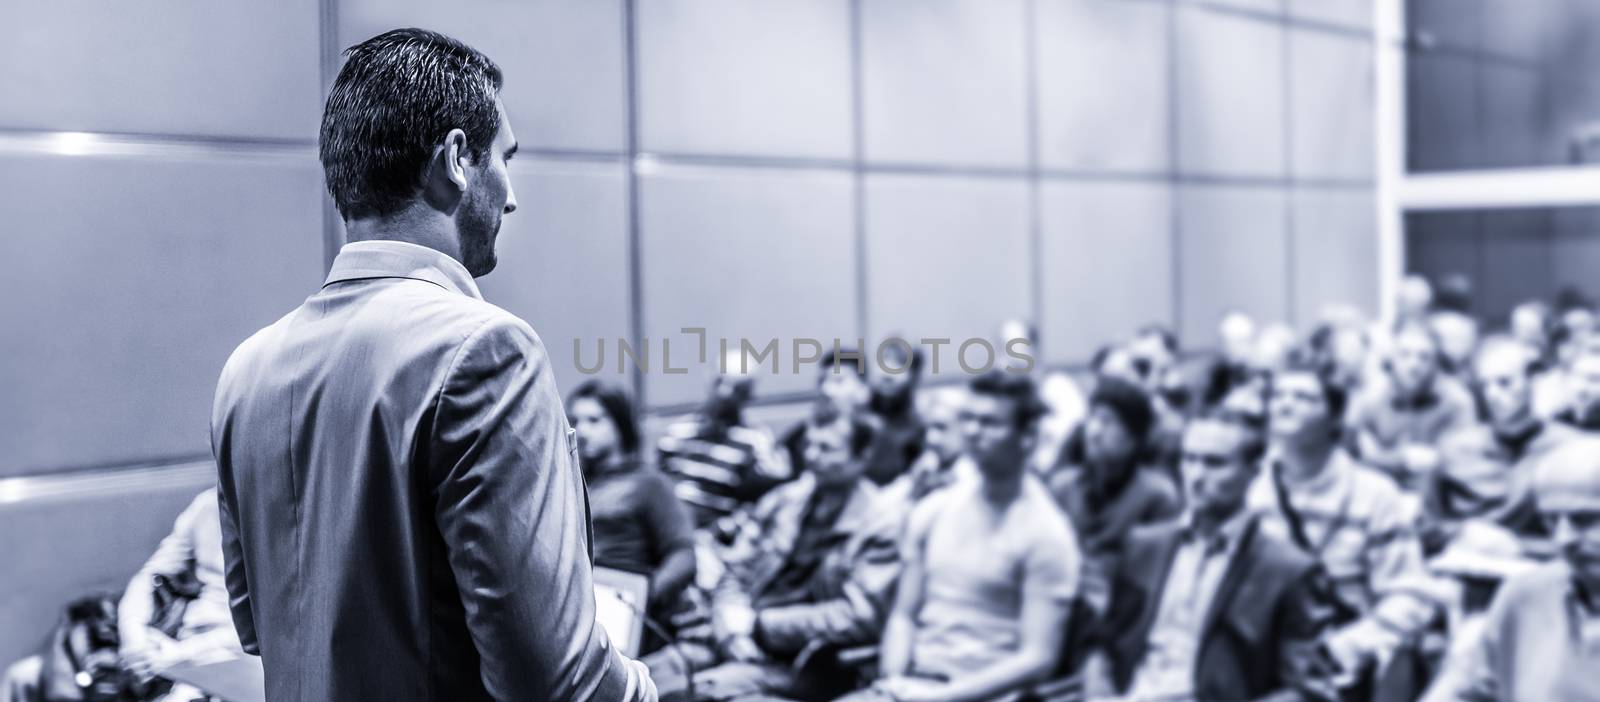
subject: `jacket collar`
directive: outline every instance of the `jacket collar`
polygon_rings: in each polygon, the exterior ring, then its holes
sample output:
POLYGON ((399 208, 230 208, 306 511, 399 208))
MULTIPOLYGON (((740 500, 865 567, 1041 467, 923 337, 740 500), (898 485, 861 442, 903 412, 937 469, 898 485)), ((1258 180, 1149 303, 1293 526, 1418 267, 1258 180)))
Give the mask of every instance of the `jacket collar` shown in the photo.
POLYGON ((347 281, 376 278, 402 278, 428 282, 455 293, 482 300, 482 295, 473 278, 460 262, 437 250, 406 242, 386 240, 370 240, 345 244, 333 262, 324 286, 347 281))
MULTIPOLYGON (((877 493, 876 486, 864 478, 859 478, 853 487, 845 505, 834 522, 833 533, 852 533, 865 527, 873 517, 875 497, 877 493)), ((795 503, 796 507, 790 517, 797 522, 801 519, 807 505, 815 494, 817 486, 815 476, 807 471, 795 480, 802 485, 803 494, 795 503)))
POLYGON ((1442 398, 1435 385, 1435 381, 1431 381, 1429 385, 1416 394, 1408 396, 1401 395, 1397 391, 1390 399, 1391 407, 1398 411, 1425 411, 1439 404, 1442 398))

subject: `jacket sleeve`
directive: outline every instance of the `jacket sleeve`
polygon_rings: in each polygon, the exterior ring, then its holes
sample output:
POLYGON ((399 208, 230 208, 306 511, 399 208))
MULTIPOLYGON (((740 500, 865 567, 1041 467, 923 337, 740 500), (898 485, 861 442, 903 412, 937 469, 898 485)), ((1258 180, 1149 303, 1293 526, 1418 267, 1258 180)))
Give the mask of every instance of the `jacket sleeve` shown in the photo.
POLYGON ((230 472, 219 469, 223 465, 219 462, 218 510, 222 537, 221 541, 224 557, 224 578, 231 616, 243 650, 247 654, 260 656, 260 647, 253 614, 253 603, 249 588, 239 525, 234 504, 235 499, 230 472))
POLYGON ((876 519, 874 524, 862 533, 840 596, 827 600, 769 608, 759 612, 757 629, 763 646, 773 651, 799 651, 814 642, 844 645, 866 643, 876 639, 888 610, 900 571, 899 548, 896 537, 898 520, 876 519))
POLYGON ((1505 698, 1499 688, 1501 674, 1494 663, 1501 658, 1506 627, 1515 610, 1514 597, 1510 587, 1502 586, 1490 608, 1479 624, 1480 628, 1475 632, 1462 634, 1468 643, 1452 649, 1445 657, 1443 666, 1421 698, 1421 702, 1491 702, 1505 698))
POLYGON ((1373 597, 1373 606, 1363 617, 1330 635, 1339 648, 1357 650, 1383 664, 1411 637, 1421 632, 1439 611, 1441 593, 1440 582, 1426 570, 1412 512, 1397 500, 1375 511, 1364 558, 1368 574, 1368 585, 1373 597))
POLYGON ((1337 700, 1338 692, 1333 680, 1325 671, 1319 670, 1317 647, 1323 634, 1332 623, 1332 611, 1327 599, 1330 588, 1321 567, 1311 567, 1283 592, 1276 620, 1279 674, 1284 686, 1272 699, 1337 700))
POLYGON ((434 488, 435 518, 447 550, 486 689, 496 699, 602 700, 653 700, 656 693, 642 664, 621 656, 597 622, 584 488, 548 356, 534 332, 520 321, 505 318, 488 321, 465 339, 447 370, 436 401, 427 456, 434 488))

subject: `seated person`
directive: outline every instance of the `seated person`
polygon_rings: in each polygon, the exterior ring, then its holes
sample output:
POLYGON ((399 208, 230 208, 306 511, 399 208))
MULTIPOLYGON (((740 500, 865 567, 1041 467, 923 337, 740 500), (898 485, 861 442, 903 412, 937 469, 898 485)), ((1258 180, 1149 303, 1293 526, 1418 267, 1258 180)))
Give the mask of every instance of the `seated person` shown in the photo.
POLYGON ((1218 417, 1197 419, 1185 432, 1181 464, 1190 501, 1186 519, 1136 527, 1127 538, 1115 573, 1111 606, 1098 635, 1108 655, 1113 688, 1127 700, 1246 700, 1293 692, 1332 695, 1314 654, 1316 641, 1327 619, 1318 564, 1293 544, 1259 529, 1258 517, 1246 509, 1245 496, 1267 447, 1260 429, 1239 419, 1218 417))
POLYGON ((1320 562, 1330 581, 1338 627, 1324 641, 1348 684, 1371 679, 1367 674, 1382 669, 1401 648, 1433 622, 1442 609, 1433 581, 1424 567, 1414 505, 1388 475, 1356 462, 1340 448, 1340 422, 1345 399, 1341 390, 1316 367, 1294 359, 1274 375, 1270 393, 1268 426, 1271 444, 1268 461, 1246 494, 1249 508, 1260 515, 1262 532, 1293 543, 1320 562))
POLYGON ((852 350, 835 354, 832 350, 824 354, 818 365, 817 395, 812 404, 809 416, 798 422, 782 433, 778 442, 789 462, 791 475, 798 475, 805 472, 805 454, 807 447, 807 432, 812 427, 831 424, 845 418, 856 418, 863 414, 872 394, 867 381, 867 367, 852 350))
POLYGON ((853 700, 897 700, 901 702, 948 702, 998 699, 1048 677, 1058 665, 1081 564, 1072 529, 1036 476, 1026 468, 1035 423, 1042 411, 1030 378, 998 371, 975 379, 961 418, 978 479, 961 481, 925 499, 913 512, 903 543, 904 570, 883 637, 880 658, 881 681, 849 698, 853 700))
POLYGON ((724 361, 728 371, 713 380, 708 397, 697 416, 669 426, 658 442, 659 468, 675 480, 675 494, 687 505, 696 529, 706 527, 744 507, 752 504, 771 488, 793 476, 788 462, 780 457, 770 432, 745 422, 744 409, 753 396, 754 379, 740 371, 739 356, 731 354, 731 358, 724 361))
POLYGON ((1567 403, 1554 417, 1557 421, 1569 427, 1587 432, 1600 432, 1600 345, 1584 344, 1573 356, 1567 365, 1564 379, 1566 387, 1567 403))
POLYGON ((1163 468, 1144 464, 1146 442, 1156 418, 1150 400, 1143 389, 1112 377, 1100 382, 1091 396, 1088 416, 1081 428, 1081 439, 1062 453, 1069 462, 1047 476, 1047 486, 1072 523, 1086 559, 1084 594, 1093 610, 1103 610, 1106 591, 1103 576, 1117 545, 1135 525, 1175 518, 1181 511, 1180 493, 1163 468))
POLYGON ((1217 406, 1237 387, 1250 381, 1255 375, 1253 360, 1256 337, 1256 326, 1254 320, 1240 311, 1230 311, 1223 316, 1218 325, 1218 336, 1221 341, 1220 351, 1204 373, 1199 400, 1199 409, 1204 410, 1217 406))
POLYGON ((1390 475, 1406 490, 1420 490, 1423 481, 1439 464, 1438 442, 1445 434, 1473 423, 1474 411, 1470 394, 1454 379, 1440 374, 1441 354, 1438 339, 1425 324, 1412 323, 1401 326, 1395 333, 1384 363, 1385 372, 1378 382, 1354 399, 1347 418, 1349 449, 1355 458, 1390 475))
POLYGON ((902 476, 923 453, 924 430, 922 420, 917 410, 916 399, 922 371, 923 354, 915 347, 894 342, 880 346, 880 372, 871 377, 871 395, 868 408, 879 423, 875 444, 868 461, 866 477, 879 485, 887 485, 902 476), (903 370, 892 374, 888 369, 903 370))
POLYGON ((1498 337, 1486 340, 1473 362, 1474 389, 1486 421, 1452 431, 1441 442, 1442 466, 1424 485, 1424 543, 1429 554, 1442 550, 1466 519, 1483 519, 1493 522, 1520 536, 1538 541, 1542 535, 1530 488, 1533 467, 1550 452, 1579 433, 1540 418, 1533 413, 1531 376, 1537 359, 1533 351, 1520 342, 1498 337))
POLYGON ((887 503, 899 504, 907 515, 913 505, 929 495, 972 473, 970 465, 964 461, 964 438, 958 423, 958 414, 964 401, 964 394, 956 388, 940 388, 926 394, 921 414, 924 428, 923 452, 906 473, 885 488, 883 493, 887 503))
MULTIPOLYGON (((176 519, 173 530, 129 582, 117 610, 122 665, 144 681, 160 676, 161 672, 178 665, 217 662, 244 655, 234 627, 224 576, 224 562, 218 506, 215 488, 200 493, 176 519), (156 611, 157 577, 178 581, 191 576, 198 582, 198 594, 186 604, 174 636, 151 625, 156 611)), ((39 684, 43 660, 35 655, 13 665, 6 674, 5 690, 11 702, 32 702, 43 699, 39 684)), ((199 690, 177 683, 162 699, 184 702, 203 695, 199 690)))
POLYGON ((1585 437, 1560 447, 1536 466, 1533 487, 1537 507, 1548 530, 1555 536, 1562 558, 1513 577, 1500 586, 1478 636, 1470 642, 1463 654, 1450 657, 1424 697, 1424 702, 1473 702, 1545 700, 1575 702, 1600 700, 1600 598, 1600 440, 1585 437))
POLYGON ((683 590, 695 576, 694 531, 686 509, 674 494, 671 483, 658 471, 638 458, 640 436, 632 403, 621 388, 591 380, 578 387, 567 399, 568 420, 577 433, 580 462, 587 486, 591 513, 593 556, 595 565, 650 575, 650 615, 658 617, 676 608, 683 590))
POLYGON ((697 698, 719 700, 764 694, 808 698, 833 695, 849 690, 842 676, 809 673, 797 664, 828 648, 875 643, 893 584, 899 573, 897 534, 901 523, 893 510, 883 508, 877 487, 863 478, 864 457, 873 440, 871 425, 858 419, 821 426, 808 434, 807 472, 763 497, 750 513, 758 528, 743 532, 725 553, 726 568, 712 596, 712 646, 684 644, 645 657, 663 699, 681 698, 691 683, 697 698), (685 658, 696 672, 686 681, 685 658))

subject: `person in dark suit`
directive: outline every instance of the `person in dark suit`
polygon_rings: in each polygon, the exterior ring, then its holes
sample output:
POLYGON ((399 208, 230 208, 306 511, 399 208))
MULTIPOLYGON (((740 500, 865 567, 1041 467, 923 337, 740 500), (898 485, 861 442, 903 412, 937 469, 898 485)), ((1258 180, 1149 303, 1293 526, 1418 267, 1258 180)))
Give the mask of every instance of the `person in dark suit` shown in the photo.
POLYGON ((1315 642, 1328 617, 1319 593, 1324 592, 1316 563, 1291 544, 1261 532, 1244 499, 1266 447, 1261 432, 1241 418, 1210 416, 1193 422, 1183 437, 1181 464, 1191 505, 1184 519, 1134 528, 1112 575, 1112 600, 1098 636, 1107 655, 1112 688, 1132 700, 1179 699, 1226 700, 1327 698, 1332 695, 1315 642))
POLYGON ((587 505, 576 447, 545 347, 528 323, 483 300, 473 279, 493 271, 499 221, 517 207, 505 164, 517 147, 499 97, 502 73, 486 56, 455 40, 421 29, 390 31, 352 47, 329 95, 319 142, 326 180, 349 235, 321 289, 285 317, 247 339, 231 356, 220 377, 211 419, 230 613, 245 651, 261 656, 268 700, 655 700, 655 689, 643 664, 621 656, 596 620, 587 505))

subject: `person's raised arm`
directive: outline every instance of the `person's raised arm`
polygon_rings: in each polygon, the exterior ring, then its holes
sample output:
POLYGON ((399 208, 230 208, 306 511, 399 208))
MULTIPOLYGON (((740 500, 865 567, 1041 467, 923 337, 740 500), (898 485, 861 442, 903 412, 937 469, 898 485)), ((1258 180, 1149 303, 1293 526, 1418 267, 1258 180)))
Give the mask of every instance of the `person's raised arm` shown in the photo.
POLYGON ((461 344, 439 390, 425 452, 435 503, 435 519, 445 544, 487 691, 498 699, 590 700, 653 700, 656 692, 643 665, 620 655, 597 622, 584 488, 569 442, 568 427, 547 354, 530 327, 513 320, 494 320, 483 325, 461 344))
POLYGON ((177 517, 172 530, 160 543, 156 550, 130 580, 118 605, 118 628, 123 652, 145 648, 148 641, 150 624, 154 611, 155 576, 176 578, 191 568, 194 560, 194 530, 199 527, 198 518, 205 512, 203 500, 212 499, 210 494, 204 493, 189 504, 177 517))

